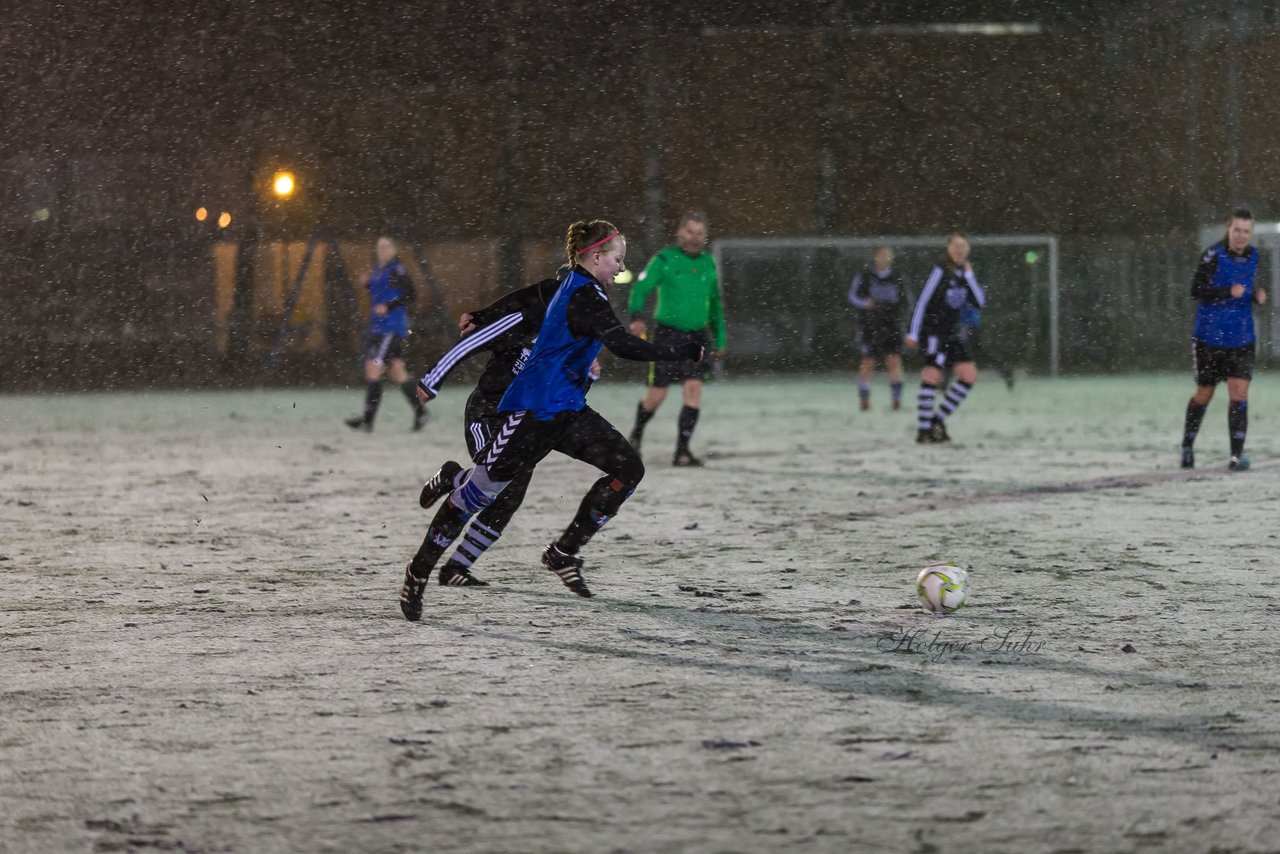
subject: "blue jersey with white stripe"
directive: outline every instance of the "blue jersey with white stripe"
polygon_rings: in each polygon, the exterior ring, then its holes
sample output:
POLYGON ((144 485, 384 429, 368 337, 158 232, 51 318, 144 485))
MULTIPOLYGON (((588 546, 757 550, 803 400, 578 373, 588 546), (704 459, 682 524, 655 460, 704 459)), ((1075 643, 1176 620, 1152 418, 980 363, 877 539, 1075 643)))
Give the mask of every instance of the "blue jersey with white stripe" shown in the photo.
POLYGON ((571 298, 585 289, 590 298, 597 299, 608 306, 607 296, 598 282, 575 269, 571 271, 556 291, 549 305, 532 351, 522 369, 511 382, 498 407, 500 412, 530 411, 540 420, 548 420, 559 412, 582 410, 586 404, 586 393, 590 385, 589 369, 602 347, 601 341, 593 337, 576 335, 569 327, 568 309, 571 298))
POLYGON ((1252 309, 1254 297, 1254 281, 1258 265, 1258 252, 1252 245, 1240 254, 1230 252, 1224 241, 1209 248, 1202 258, 1191 293, 1199 300, 1192 337, 1209 346, 1229 348, 1248 346, 1256 341, 1252 309), (1232 285, 1242 285, 1245 289, 1240 297, 1230 296, 1232 285))

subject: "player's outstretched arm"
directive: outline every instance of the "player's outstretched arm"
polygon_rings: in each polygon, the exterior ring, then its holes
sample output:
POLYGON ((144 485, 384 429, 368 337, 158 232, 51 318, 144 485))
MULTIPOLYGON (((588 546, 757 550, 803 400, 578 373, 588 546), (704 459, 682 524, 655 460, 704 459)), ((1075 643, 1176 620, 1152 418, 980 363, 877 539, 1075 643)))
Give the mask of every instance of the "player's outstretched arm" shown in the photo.
POLYGON ((525 318, 522 313, 514 312, 478 329, 474 332, 461 340, 446 352, 418 382, 419 399, 425 403, 437 396, 440 385, 453 369, 475 353, 488 347, 493 341, 521 324, 525 318))

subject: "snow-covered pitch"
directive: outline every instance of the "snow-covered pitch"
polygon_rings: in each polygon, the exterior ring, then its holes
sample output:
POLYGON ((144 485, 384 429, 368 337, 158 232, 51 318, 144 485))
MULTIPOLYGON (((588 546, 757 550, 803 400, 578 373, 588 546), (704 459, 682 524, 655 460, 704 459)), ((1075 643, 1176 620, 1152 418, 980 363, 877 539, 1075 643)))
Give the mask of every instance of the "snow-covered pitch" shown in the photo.
MULTIPOLYGON (((462 455, 463 383, 447 387, 424 434, 410 433, 410 408, 388 392, 373 435, 350 433, 340 420, 359 408, 361 390, 5 396, 0 409, 0 851, 143 850, 220 851, 855 851, 1274 850, 1280 837, 1280 589, 1277 585, 1280 381, 1264 376, 1253 387, 1250 473, 1227 475, 1225 399, 1214 400, 1198 445, 1201 469, 1182 473, 1176 455, 1191 378, 1183 375, 1024 380, 1011 392, 988 376, 951 421, 952 446, 916 446, 911 383, 903 412, 888 412, 887 387, 876 385, 871 413, 859 413, 852 378, 740 380, 708 386, 694 447, 709 460, 704 471, 670 468, 678 392, 648 427, 645 482, 588 550, 585 574, 597 598, 578 599, 537 563, 540 548, 565 526, 595 473, 556 456, 537 471, 525 508, 476 571, 490 589, 428 588, 423 622, 406 623, 395 601, 402 572, 428 521, 415 502, 421 483, 445 457, 462 455), (913 583, 920 567, 948 559, 971 569, 971 599, 958 615, 936 619, 919 610, 913 583)), ((617 382, 594 389, 591 403, 627 432, 641 388, 617 382)))

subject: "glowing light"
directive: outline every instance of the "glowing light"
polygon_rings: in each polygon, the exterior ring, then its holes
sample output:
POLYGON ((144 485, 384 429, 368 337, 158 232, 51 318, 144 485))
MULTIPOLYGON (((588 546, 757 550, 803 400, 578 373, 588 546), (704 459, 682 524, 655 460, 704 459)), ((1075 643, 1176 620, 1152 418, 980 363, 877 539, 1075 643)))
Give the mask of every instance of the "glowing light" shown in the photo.
POLYGON ((1039 259, 1038 253, 1034 251, 1027 251, 1024 256, 1026 264, 1032 265, 1036 264, 1039 259))
POLYGON ((232 220, 231 213, 223 211, 218 218, 217 223, 220 228, 227 228, 230 224, 232 220))
POLYGON ((296 188, 295 178, 293 174, 286 171, 275 173, 273 180, 273 190, 278 197, 287 198, 293 194, 296 188))
POLYGON ((208 215, 208 210, 204 207, 198 207, 195 212, 195 217, 198 221, 203 222, 207 219, 208 215))

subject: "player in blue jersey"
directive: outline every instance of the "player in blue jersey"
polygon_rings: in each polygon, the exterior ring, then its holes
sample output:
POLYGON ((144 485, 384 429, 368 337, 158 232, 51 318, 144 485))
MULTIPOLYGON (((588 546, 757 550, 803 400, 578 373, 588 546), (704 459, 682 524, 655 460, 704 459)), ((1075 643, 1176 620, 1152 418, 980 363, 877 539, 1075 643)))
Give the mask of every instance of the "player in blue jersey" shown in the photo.
POLYGON ((583 561, 577 553, 618 510, 643 478, 644 467, 637 452, 614 426, 585 404, 591 368, 602 345, 619 357, 640 361, 701 360, 705 347, 692 341, 672 346, 651 344, 630 334, 614 313, 604 289, 624 267, 626 240, 608 221, 576 222, 567 229, 566 254, 572 268, 549 302, 536 344, 497 405, 506 420, 478 456, 478 462, 461 476, 435 516, 418 551, 406 569, 400 596, 401 609, 408 620, 420 620, 423 595, 431 569, 474 514, 491 505, 509 484, 534 467, 554 448, 601 469, 604 474, 588 491, 574 517, 559 539, 545 547, 541 562, 578 596, 592 596, 581 573, 583 561))
POLYGON ((1181 455, 1182 468, 1195 468, 1194 443, 1208 405, 1219 382, 1226 380, 1228 391, 1228 421, 1230 448, 1229 470, 1246 471, 1251 463, 1244 450, 1247 427, 1247 401, 1255 354, 1256 341, 1252 309, 1254 304, 1264 304, 1267 297, 1265 290, 1255 285, 1259 253, 1251 244, 1253 219, 1249 210, 1239 209, 1230 214, 1224 239, 1208 248, 1202 256, 1191 286, 1191 295, 1198 303, 1192 338, 1193 367, 1196 389, 1187 406, 1181 455))
POLYGON ((404 359, 410 329, 407 309, 416 299, 415 287, 404 266, 398 259, 398 246, 389 235, 381 235, 376 242, 377 265, 367 279, 370 303, 369 331, 366 343, 364 367, 366 391, 363 415, 346 420, 347 425, 355 430, 371 431, 382 396, 382 379, 385 373, 403 392, 414 410, 413 431, 421 430, 428 418, 428 412, 417 396, 416 385, 407 374, 404 359))

